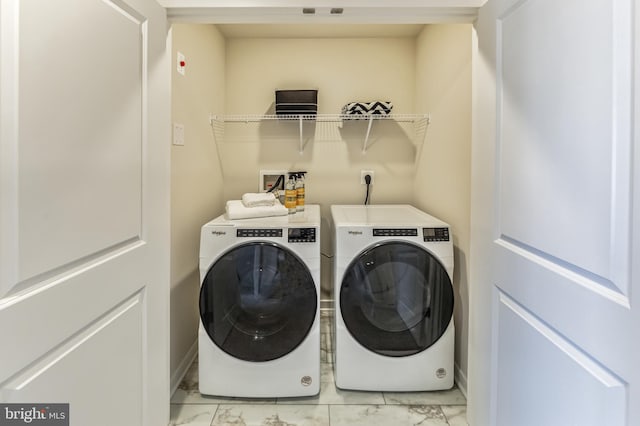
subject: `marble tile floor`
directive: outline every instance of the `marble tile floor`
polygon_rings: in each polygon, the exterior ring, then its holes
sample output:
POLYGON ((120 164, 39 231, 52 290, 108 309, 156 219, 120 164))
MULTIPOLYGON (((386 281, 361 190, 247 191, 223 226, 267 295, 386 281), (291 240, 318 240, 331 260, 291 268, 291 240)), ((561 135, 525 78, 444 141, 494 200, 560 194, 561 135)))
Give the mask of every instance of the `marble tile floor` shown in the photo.
POLYGON ((435 426, 467 426, 465 397, 457 387, 446 391, 424 392, 368 392, 340 390, 335 387, 331 357, 330 321, 332 313, 323 311, 321 318, 322 333, 321 346, 321 387, 320 394, 312 397, 257 399, 223 398, 204 396, 198 392, 198 361, 194 362, 171 399, 171 416, 170 425, 199 426, 307 426, 402 426, 406 425, 435 426))

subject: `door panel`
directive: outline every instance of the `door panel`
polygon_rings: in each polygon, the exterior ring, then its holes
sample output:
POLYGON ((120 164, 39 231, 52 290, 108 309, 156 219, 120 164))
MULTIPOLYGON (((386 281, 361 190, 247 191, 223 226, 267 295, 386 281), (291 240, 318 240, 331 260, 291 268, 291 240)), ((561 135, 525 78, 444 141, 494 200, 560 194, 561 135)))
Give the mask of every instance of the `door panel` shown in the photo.
POLYGON ((586 277, 595 283, 625 293, 628 286, 628 254, 630 161, 629 94, 631 90, 630 69, 630 2, 603 0, 590 2, 589 7, 576 7, 576 2, 529 0, 515 5, 499 17, 497 38, 498 134, 499 236, 557 265, 586 277), (590 22, 599 22, 596 26, 584 26, 590 22))
POLYGON ((113 413, 109 413, 111 424, 142 424, 143 390, 143 379, 141 367, 142 333, 141 323, 143 319, 144 299, 142 294, 138 293, 59 345, 7 382, 3 390, 3 401, 8 402, 23 403, 27 401, 49 401, 54 394, 58 401, 74 401, 71 407, 72 424, 98 424, 97 415, 101 411, 93 412, 77 408, 95 406, 94 394, 87 392, 83 395, 77 395, 77 389, 95 389, 102 401, 120 401, 113 413), (87 364, 88 359, 96 360, 92 365, 87 364), (60 383, 69 383, 61 387, 60 383))
POLYGON ((55 2, 20 2, 20 86, 18 128, 19 139, 18 154, 20 165, 17 178, 19 221, 18 282, 53 273, 127 242, 141 237, 142 175, 142 91, 145 77, 142 73, 143 50, 144 46, 143 16, 109 2, 93 1, 85 2, 77 1, 62 7, 55 2), (98 102, 96 111, 78 114, 78 108, 98 102), (64 34, 68 27, 81 36, 72 39, 64 34))
POLYGON ((606 425, 624 425, 626 393, 625 383, 605 369, 584 352, 550 328, 507 296, 502 293, 499 297, 499 330, 498 355, 500 362, 497 374, 497 382, 499 406, 497 425, 560 425, 560 419, 572 419, 566 424, 585 425, 589 424, 606 425), (535 399, 535 404, 529 403, 529 399, 535 399), (533 370, 535 375, 529 374, 533 370))
POLYGON ((471 322, 477 324, 469 345, 477 350, 470 358, 469 415, 471 425, 563 425, 629 425, 638 423, 638 370, 632 356, 639 351, 634 331, 640 324, 640 315, 636 308, 638 281, 630 259, 637 258, 639 217, 631 214, 638 202, 631 193, 638 184, 638 157, 634 145, 632 89, 637 86, 634 45, 637 3, 630 0, 567 1, 558 3, 548 0, 491 0, 481 9, 476 28, 479 46, 474 58, 474 127, 472 226, 472 260, 471 322))
POLYGON ((0 127, 2 134, 0 146, 0 335, 7 344, 0 345, 0 402, 42 403, 69 403, 73 424, 111 425, 116 424, 166 425, 168 418, 169 382, 168 372, 169 206, 168 200, 169 142, 169 64, 165 49, 167 29, 164 10, 153 0, 66 0, 55 2, 4 0, 0 1, 0 31, 0 127))
POLYGON ((3 298, 0 313, 0 317, 9 319, 0 325, 3 335, 12 336, 12 344, 0 346, 0 355, 3 362, 0 371, 0 384, 9 378, 16 372, 27 367, 46 353, 49 349, 61 344, 70 336, 81 332, 99 318, 141 290, 133 286, 133 279, 126 279, 119 271, 132 270, 144 261, 144 257, 134 254, 130 250, 118 258, 106 257, 101 264, 97 264, 87 268, 80 268, 49 281, 39 283, 38 289, 31 291, 25 291, 18 295, 3 298), (21 321, 9 321, 18 317, 21 321))

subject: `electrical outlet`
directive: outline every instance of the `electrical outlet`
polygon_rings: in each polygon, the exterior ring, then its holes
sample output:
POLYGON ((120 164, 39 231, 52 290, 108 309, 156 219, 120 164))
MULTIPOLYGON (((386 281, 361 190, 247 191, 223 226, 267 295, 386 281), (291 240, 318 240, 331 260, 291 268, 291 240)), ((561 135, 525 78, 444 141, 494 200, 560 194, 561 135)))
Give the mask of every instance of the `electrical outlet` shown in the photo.
POLYGON ((361 184, 366 184, 365 177, 367 175, 369 175, 371 178, 370 184, 373 185, 374 181, 374 171, 372 170, 361 170, 361 180, 360 178, 361 184))

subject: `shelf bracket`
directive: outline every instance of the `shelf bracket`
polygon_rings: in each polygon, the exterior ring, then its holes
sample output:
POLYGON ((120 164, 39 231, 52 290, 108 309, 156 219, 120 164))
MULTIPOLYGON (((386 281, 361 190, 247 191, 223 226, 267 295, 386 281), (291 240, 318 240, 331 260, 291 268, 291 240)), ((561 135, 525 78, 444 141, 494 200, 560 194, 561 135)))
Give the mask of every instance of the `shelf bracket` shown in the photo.
POLYGON ((366 154, 368 141, 369 140, 370 132, 372 127, 373 119, 374 118, 370 117, 368 123, 367 131, 365 137, 362 150, 363 154, 366 154))
POLYGON ((221 130, 222 125, 222 133, 224 133, 224 127, 223 121, 221 121, 217 115, 210 114, 209 118, 209 122, 211 129, 213 140, 216 150, 216 154, 220 171, 220 172, 224 174, 223 164, 222 163, 219 145, 218 134, 221 130))
POLYGON ((303 141, 303 118, 301 114, 299 117, 299 154, 302 155, 303 153, 304 148, 303 141))
POLYGON ((422 154, 427 135, 427 133, 431 120, 430 114, 425 114, 422 118, 416 121, 414 130, 416 135, 417 151, 414 163, 414 167, 418 165, 422 156, 422 154))

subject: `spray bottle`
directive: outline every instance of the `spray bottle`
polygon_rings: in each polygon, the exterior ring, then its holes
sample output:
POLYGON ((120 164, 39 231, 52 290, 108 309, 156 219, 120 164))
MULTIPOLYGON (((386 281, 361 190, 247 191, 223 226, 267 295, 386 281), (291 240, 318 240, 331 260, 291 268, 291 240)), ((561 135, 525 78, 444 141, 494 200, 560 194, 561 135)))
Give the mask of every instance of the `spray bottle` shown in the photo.
POLYGON ((297 199, 297 192, 295 188, 295 175, 291 173, 289 179, 285 186, 285 206, 288 210, 288 213, 291 214, 296 213, 297 199))
POLYGON ((296 176, 297 178, 295 187, 297 194, 297 201, 296 210, 299 212, 305 210, 305 184, 304 180, 305 170, 300 172, 296 172, 296 176))

